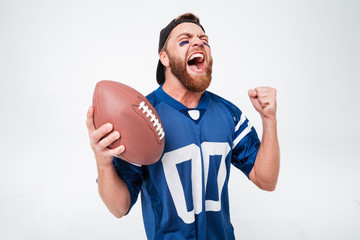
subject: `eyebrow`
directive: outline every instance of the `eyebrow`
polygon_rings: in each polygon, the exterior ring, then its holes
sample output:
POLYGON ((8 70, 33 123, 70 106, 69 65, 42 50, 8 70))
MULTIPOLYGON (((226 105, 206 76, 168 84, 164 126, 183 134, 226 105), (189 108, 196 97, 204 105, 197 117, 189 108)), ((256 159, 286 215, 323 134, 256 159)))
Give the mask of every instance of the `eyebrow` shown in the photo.
MULTIPOLYGON (((190 38, 191 38, 195 35, 194 34, 188 33, 183 33, 179 35, 178 34, 177 39, 178 39, 184 36, 186 36, 190 38)), ((202 35, 196 35, 200 38, 201 38, 205 37, 208 38, 208 36, 204 34, 200 34, 202 35)))

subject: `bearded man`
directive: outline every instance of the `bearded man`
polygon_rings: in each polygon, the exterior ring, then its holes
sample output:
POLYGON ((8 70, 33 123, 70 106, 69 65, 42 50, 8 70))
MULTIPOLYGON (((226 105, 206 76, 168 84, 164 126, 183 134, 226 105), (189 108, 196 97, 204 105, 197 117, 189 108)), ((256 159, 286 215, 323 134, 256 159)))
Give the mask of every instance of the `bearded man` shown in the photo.
POLYGON ((105 137, 112 129, 112 124, 105 124, 96 131, 93 122, 93 110, 91 106, 88 112, 87 121, 91 145, 94 151, 98 169, 98 181, 99 193, 109 210, 117 217, 125 216, 137 200, 139 192, 141 192, 143 216, 146 232, 148 239, 235 239, 230 217, 228 191, 228 183, 231 164, 242 171, 255 185, 264 190, 273 191, 276 185, 279 171, 279 148, 277 136, 276 105, 276 90, 269 87, 259 87, 248 91, 251 102, 262 118, 263 126, 263 135, 261 143, 256 132, 241 110, 228 101, 206 90, 211 82, 212 60, 209 39, 195 14, 187 13, 173 20, 161 31, 159 45, 159 61, 157 71, 157 80, 159 88, 146 97, 153 104, 162 121, 166 136, 164 153, 159 161, 154 164, 146 166, 137 166, 122 160, 116 156, 126 150, 124 145, 113 150, 106 147, 119 138, 121 133, 115 132, 105 137))

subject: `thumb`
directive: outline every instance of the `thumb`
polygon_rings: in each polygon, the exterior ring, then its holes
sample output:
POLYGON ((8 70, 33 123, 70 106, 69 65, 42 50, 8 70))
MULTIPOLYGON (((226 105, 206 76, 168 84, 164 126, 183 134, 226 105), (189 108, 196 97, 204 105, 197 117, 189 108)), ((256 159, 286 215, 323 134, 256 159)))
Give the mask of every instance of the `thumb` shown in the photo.
POLYGON ((248 92, 249 97, 252 104, 257 111, 258 111, 262 108, 259 101, 257 97, 257 91, 252 89, 251 88, 248 92))
POLYGON ((249 91, 248 89, 248 94, 251 99, 254 98, 258 97, 257 96, 257 92, 255 90, 251 89, 249 91))

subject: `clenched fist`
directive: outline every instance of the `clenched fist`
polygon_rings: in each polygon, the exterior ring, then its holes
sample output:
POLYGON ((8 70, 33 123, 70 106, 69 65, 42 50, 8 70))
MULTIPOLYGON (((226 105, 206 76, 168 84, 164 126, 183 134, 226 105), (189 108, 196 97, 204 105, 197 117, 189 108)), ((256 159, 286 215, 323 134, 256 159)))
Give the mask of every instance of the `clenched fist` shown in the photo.
POLYGON ((276 118, 276 90, 275 88, 267 87, 258 87, 254 89, 250 89, 248 92, 250 99, 254 107, 260 114, 263 119, 269 119, 276 118))

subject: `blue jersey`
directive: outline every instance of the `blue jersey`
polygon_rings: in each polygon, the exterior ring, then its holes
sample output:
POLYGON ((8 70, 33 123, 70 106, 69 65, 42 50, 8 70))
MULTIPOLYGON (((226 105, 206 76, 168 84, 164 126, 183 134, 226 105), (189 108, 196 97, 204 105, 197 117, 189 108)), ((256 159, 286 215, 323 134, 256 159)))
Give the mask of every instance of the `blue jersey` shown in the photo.
POLYGON ((207 239, 234 239, 233 227, 230 221, 228 191, 228 183, 231 163, 248 176, 255 162, 260 143, 257 133, 239 109, 231 103, 216 95, 207 91, 203 95, 201 100, 196 109, 189 109, 168 95, 160 87, 146 98, 153 104, 161 119, 165 133, 165 147, 164 152, 160 160, 154 164, 147 166, 136 166, 128 163, 118 158, 114 158, 114 165, 118 174, 127 184, 131 198, 131 207, 136 202, 139 192, 141 191, 143 218, 146 232, 148 239, 207 239))

